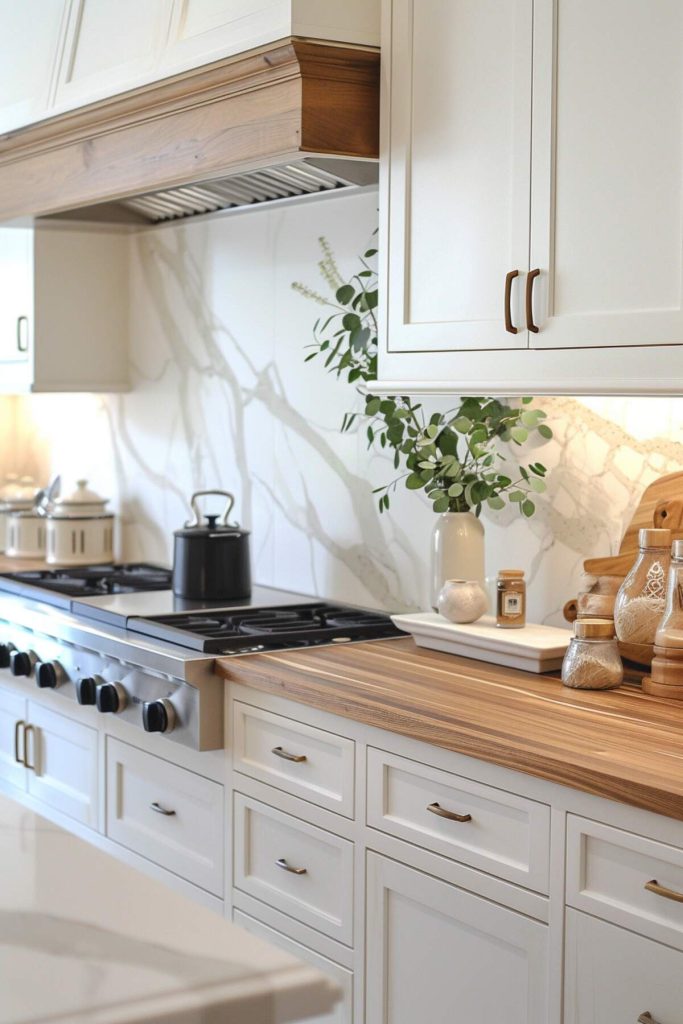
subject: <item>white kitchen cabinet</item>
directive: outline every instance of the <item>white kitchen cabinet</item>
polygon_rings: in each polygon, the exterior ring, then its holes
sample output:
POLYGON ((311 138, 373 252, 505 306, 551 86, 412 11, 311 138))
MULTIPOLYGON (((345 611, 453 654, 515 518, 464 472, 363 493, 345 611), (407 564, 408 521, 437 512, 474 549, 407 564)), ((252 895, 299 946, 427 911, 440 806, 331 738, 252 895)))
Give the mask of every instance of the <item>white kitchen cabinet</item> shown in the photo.
POLYGON ((51 711, 32 701, 28 701, 28 721, 31 727, 26 739, 27 789, 30 796, 54 809, 92 828, 97 826, 98 765, 97 758, 97 733, 95 729, 51 711))
POLYGON ((69 228, 52 224, 36 227, 22 225, 0 226, 0 393, 19 393, 29 391, 119 391, 127 389, 128 279, 128 256, 129 236, 117 229, 69 228))
POLYGON ((51 80, 63 33, 69 2, 64 0, 0 0, 0 133, 4 133, 43 116, 48 105, 51 80))
POLYGON ((26 791, 26 769, 21 759, 23 755, 23 738, 22 725, 25 721, 27 712, 27 703, 25 698, 0 688, 0 780, 21 791, 26 791))
POLYGON ((683 1020, 683 954, 658 943, 574 910, 568 910, 567 917, 565 992, 565 1024, 680 1024, 683 1020))
POLYGON ((659 0, 654 8, 637 0, 420 0, 386 0, 384 24, 383 163, 380 210, 381 228, 380 392, 405 389, 467 393, 680 393, 683 380, 683 8, 677 0, 659 0))
POLYGON ((393 1024, 413 1024, 421 1019, 433 1024, 452 1024, 454 1019, 489 1024, 547 1024, 547 927, 385 857, 369 852, 367 859, 367 984, 366 1021, 393 1024))

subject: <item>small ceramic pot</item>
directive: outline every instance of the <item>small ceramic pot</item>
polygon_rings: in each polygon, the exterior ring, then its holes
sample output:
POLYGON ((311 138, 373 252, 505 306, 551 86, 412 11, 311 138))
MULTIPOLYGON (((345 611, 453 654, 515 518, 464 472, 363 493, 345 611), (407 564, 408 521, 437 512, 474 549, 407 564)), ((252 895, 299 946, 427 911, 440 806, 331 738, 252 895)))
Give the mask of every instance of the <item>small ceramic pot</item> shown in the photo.
POLYGON ((29 508, 28 510, 13 511, 8 517, 6 551, 7 557, 42 559, 45 554, 46 532, 46 518, 29 508))
POLYGON ((438 598, 438 611, 443 617, 452 622, 462 624, 476 622, 488 609, 488 598, 484 589, 478 580, 451 579, 445 581, 438 598))
POLYGON ((114 560, 113 549, 114 515, 105 511, 107 500, 87 488, 87 480, 79 480, 73 493, 55 499, 50 506, 47 517, 47 528, 46 559, 48 564, 67 566, 111 564, 114 560))

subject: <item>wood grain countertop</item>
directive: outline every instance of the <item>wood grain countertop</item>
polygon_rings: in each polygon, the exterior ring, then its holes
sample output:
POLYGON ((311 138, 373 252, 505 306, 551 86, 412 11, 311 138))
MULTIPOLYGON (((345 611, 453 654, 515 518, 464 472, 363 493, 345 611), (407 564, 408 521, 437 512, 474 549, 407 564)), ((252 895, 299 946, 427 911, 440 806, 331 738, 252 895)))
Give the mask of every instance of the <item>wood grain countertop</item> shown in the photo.
POLYGON ((217 669, 224 678, 331 713, 594 794, 683 820, 683 704, 649 696, 630 686, 603 692, 574 690, 564 687, 557 676, 540 676, 417 647, 410 638, 218 659, 217 669))

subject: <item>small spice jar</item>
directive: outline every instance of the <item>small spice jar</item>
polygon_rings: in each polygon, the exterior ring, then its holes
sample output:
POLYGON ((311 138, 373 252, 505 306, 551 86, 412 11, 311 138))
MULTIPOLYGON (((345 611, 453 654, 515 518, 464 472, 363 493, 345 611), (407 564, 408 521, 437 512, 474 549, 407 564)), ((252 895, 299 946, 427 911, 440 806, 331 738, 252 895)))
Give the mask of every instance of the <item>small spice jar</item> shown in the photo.
POLYGON ((519 628, 524 627, 526 620, 526 583, 524 579, 524 571, 516 569, 504 569, 499 571, 496 583, 496 626, 503 628, 519 628))
POLYGON ((562 664, 562 683, 569 687, 596 690, 615 688, 623 682, 623 667, 614 631, 614 624, 612 620, 592 618, 577 620, 574 624, 574 636, 570 642, 562 664))

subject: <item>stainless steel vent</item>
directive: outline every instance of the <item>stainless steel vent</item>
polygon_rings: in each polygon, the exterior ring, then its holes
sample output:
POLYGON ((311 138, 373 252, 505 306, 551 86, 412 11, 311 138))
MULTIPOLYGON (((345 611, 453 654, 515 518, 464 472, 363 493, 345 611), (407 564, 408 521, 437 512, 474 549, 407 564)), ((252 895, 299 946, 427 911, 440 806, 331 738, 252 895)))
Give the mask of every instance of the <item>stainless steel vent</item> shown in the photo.
MULTIPOLYGON (((315 157, 242 172, 217 179, 144 194, 121 200, 116 204, 121 211, 130 211, 138 221, 142 219, 154 224, 222 211, 309 197, 320 197, 342 189, 357 189, 375 185, 378 177, 378 164, 373 161, 315 157)), ((78 219, 97 219, 97 206, 75 211, 78 219)), ((107 204, 107 219, 111 219, 111 204, 107 204)))

